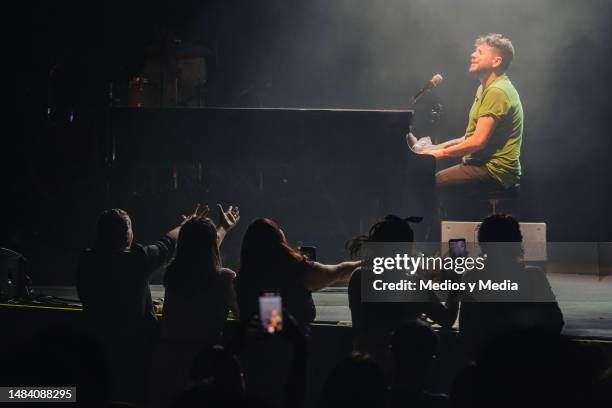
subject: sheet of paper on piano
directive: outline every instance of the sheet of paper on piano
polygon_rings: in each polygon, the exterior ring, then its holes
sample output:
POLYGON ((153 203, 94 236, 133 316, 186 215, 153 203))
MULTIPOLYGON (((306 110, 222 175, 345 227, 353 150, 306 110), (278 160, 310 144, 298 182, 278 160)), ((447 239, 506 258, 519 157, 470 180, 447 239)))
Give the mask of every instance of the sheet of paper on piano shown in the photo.
POLYGON ((428 136, 417 139, 411 132, 406 135, 406 141, 409 147, 414 153, 419 154, 429 154, 430 149, 433 145, 430 137, 428 136))

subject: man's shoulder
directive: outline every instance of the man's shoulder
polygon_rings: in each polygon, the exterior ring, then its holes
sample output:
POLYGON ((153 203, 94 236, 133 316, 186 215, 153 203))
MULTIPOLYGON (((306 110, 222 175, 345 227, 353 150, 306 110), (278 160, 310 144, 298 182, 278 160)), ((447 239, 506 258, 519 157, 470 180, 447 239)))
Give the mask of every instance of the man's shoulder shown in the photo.
POLYGON ((504 77, 490 85, 485 91, 485 94, 491 93, 493 95, 500 97, 504 97, 509 99, 513 99, 518 98, 518 92, 511 81, 508 77, 504 77))
POLYGON ((482 97, 490 98, 492 97, 498 99, 510 99, 512 95, 512 91, 513 87, 511 88, 501 83, 497 82, 491 85, 484 90, 482 97))
POLYGON ((145 251, 142 245, 137 244, 133 244, 130 248, 122 251, 101 251, 90 248, 83 250, 79 255, 78 262, 81 268, 93 268, 100 267, 109 263, 114 264, 121 263, 119 264, 137 262, 146 259, 145 251))

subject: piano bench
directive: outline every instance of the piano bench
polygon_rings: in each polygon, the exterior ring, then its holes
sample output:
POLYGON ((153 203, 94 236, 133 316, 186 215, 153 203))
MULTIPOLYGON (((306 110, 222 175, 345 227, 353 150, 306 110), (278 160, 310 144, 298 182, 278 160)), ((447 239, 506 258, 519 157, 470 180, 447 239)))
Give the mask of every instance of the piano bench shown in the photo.
POLYGON ((492 213, 493 214, 497 212, 497 207, 502 200, 510 200, 517 199, 520 194, 520 184, 516 184, 504 190, 490 191, 491 192, 480 193, 471 197, 473 199, 477 200, 488 201, 491 207, 492 213))

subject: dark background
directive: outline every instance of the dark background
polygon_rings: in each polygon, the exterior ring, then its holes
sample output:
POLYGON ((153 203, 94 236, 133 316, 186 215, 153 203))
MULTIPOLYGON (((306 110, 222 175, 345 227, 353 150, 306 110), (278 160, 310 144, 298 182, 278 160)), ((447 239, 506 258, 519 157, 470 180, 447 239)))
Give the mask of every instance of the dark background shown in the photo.
MULTIPOLYGON (((521 95, 526 117, 522 161, 524 169, 520 207, 516 210, 522 221, 547 222, 549 241, 612 241, 612 227, 609 219, 611 154, 609 116, 612 109, 608 76, 612 72, 611 11, 608 1, 397 0, 379 1, 360 0, 256 1, 221 0, 217 1, 29 2, 16 13, 19 23, 16 32, 16 111, 13 130, 5 132, 3 157, 7 209, 2 216, 2 245, 17 249, 35 261, 34 277, 39 281, 70 281, 76 252, 90 244, 94 221, 101 208, 123 205, 133 215, 138 241, 151 240, 175 223, 180 213, 188 210, 186 201, 203 199, 197 192, 162 192, 138 201, 105 195, 104 162, 82 131, 83 118, 107 106, 109 82, 119 84, 142 72, 146 47, 164 38, 177 38, 207 47, 206 105, 219 107, 398 108, 409 108, 409 97, 437 72, 445 76, 444 83, 417 105, 414 132, 420 136, 433 132, 440 141, 462 136, 477 83, 466 73, 475 38, 482 33, 499 32, 512 39, 517 54, 508 74, 521 95), (444 115, 434 129, 428 124, 429 109, 435 102, 444 105, 444 115)), ((238 244, 242 229, 228 243, 230 248, 238 244)), ((249 216, 266 216, 248 213, 248 203, 240 203, 249 216)), ((441 169, 454 162, 439 163, 441 169)), ((366 232, 356 225, 355 232, 366 232)))

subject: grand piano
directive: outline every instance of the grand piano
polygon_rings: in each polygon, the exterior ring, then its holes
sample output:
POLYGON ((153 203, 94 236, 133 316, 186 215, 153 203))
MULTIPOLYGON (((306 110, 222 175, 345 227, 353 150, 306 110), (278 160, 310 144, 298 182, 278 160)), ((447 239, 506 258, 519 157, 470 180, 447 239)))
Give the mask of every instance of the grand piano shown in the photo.
POLYGON ((416 239, 425 240, 434 208, 433 200, 435 161, 431 156, 419 156, 409 150, 404 140, 413 116, 412 110, 277 109, 237 108, 158 109, 154 108, 112 108, 110 112, 108 130, 105 134, 104 153, 113 170, 111 182, 115 196, 136 195, 150 199, 152 206, 172 207, 180 202, 232 203, 239 205, 243 216, 242 229, 254 218, 264 216, 278 221, 290 241, 318 247, 319 259, 331 262, 345 257, 344 246, 347 239, 359 234, 365 234, 375 220, 389 213, 405 216, 418 215, 425 217, 423 224, 415 226, 416 239))

